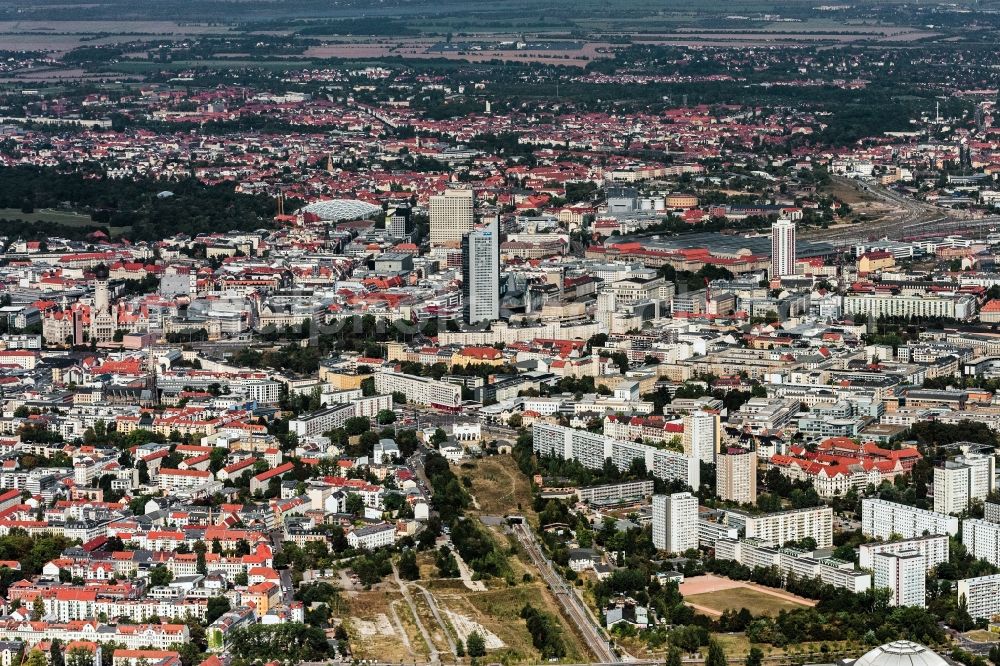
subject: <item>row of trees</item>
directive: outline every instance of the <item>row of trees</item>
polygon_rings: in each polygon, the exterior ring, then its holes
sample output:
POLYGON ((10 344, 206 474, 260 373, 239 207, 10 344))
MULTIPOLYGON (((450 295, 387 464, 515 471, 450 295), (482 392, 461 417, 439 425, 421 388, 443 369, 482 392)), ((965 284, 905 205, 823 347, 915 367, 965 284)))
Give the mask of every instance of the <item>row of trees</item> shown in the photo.
MULTIPOLYGON (((435 506, 439 511, 442 521, 450 526, 452 542, 460 555, 479 576, 510 578, 512 574, 507 554, 477 521, 466 519, 464 512, 471 500, 465 487, 451 469, 446 459, 436 452, 430 452, 425 462, 425 472, 433 488, 435 506)), ((443 565, 450 570, 451 566, 447 555, 439 558, 439 570, 443 565)))
POLYGON ((533 646, 540 652, 543 659, 560 659, 566 656, 566 646, 561 634, 557 620, 549 614, 539 610, 530 604, 526 604, 519 614, 524 621, 531 637, 533 646))
POLYGON ((285 663, 309 661, 322 661, 333 657, 333 652, 324 632, 321 628, 299 623, 286 623, 275 625, 256 624, 235 630, 227 640, 227 649, 234 656, 246 662, 254 662, 262 659, 279 661, 285 663))

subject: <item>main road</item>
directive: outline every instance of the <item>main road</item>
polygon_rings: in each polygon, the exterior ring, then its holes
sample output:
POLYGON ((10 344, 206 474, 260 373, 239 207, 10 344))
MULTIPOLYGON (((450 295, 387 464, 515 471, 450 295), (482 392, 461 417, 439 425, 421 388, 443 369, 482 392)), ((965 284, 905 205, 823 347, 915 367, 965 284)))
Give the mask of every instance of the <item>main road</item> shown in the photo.
POLYGON ((622 660, 612 648, 602 628, 598 626, 577 593, 554 568, 551 561, 545 556, 530 526, 523 522, 513 525, 513 531, 523 546, 544 580, 560 603, 565 615, 575 626, 590 650, 600 663, 620 663, 622 660))

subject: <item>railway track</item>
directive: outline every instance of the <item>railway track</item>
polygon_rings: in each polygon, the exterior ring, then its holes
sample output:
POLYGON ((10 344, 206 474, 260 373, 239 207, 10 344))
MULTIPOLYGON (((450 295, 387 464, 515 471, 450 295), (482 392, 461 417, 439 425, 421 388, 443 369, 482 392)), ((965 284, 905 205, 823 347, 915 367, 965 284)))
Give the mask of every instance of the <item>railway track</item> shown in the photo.
POLYGON ((574 625, 592 653, 600 663, 620 663, 623 661, 612 648, 602 628, 598 626, 575 591, 554 568, 550 560, 546 558, 537 539, 528 525, 522 523, 513 525, 513 530, 546 583, 560 603, 565 615, 574 625))

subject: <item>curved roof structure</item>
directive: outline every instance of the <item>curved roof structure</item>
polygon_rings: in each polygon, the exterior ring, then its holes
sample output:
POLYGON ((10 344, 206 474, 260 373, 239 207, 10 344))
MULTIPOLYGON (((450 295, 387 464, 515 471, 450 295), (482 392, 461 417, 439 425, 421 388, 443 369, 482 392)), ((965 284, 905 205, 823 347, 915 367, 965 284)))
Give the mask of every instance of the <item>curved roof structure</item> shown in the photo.
POLYGON ((364 201, 340 199, 333 199, 310 203, 304 207, 303 211, 315 214, 323 220, 336 222, 361 218, 381 211, 380 207, 364 201))
POLYGON ((925 646, 911 641, 900 640, 876 647, 856 660, 853 666, 947 666, 948 662, 940 656, 925 646))

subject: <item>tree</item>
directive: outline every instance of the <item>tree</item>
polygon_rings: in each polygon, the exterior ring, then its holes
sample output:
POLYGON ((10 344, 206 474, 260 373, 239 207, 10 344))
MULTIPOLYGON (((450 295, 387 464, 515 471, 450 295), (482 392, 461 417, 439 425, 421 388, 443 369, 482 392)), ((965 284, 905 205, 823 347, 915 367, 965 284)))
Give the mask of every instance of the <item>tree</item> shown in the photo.
POLYGON ((682 666, 682 654, 680 649, 675 646, 671 645, 668 651, 665 662, 665 666, 682 666))
POLYGON ((227 597, 219 595, 209 598, 207 603, 205 624, 210 624, 227 612, 231 609, 230 601, 227 597))
POLYGON ((973 627, 975 623, 968 611, 967 601, 964 595, 960 595, 957 608, 946 616, 946 621, 951 627, 960 631, 967 631, 973 627))
POLYGON ((321 628, 309 626, 301 623, 286 623, 277 625, 269 625, 255 624, 235 630, 227 640, 228 651, 241 660, 248 662, 260 660, 262 655, 267 655, 267 659, 271 659, 283 662, 324 661, 331 656, 331 647, 326 638, 325 632, 321 628))
POLYGON ((39 620, 45 616, 45 607, 44 600, 41 594, 38 594, 35 598, 33 604, 33 619, 39 620))
POLYGON ((165 565, 158 565, 149 571, 149 579, 150 585, 154 587, 159 586, 167 586, 173 579, 173 574, 165 565))
POLYGON ((385 425, 393 423, 396 419, 395 413, 391 410, 387 409, 383 409, 378 412, 376 416, 377 423, 381 425, 385 425))
POLYGON ((243 571, 236 574, 233 581, 235 585, 240 586, 244 586, 248 585, 248 577, 247 572, 243 571))
POLYGON ((171 650, 178 652, 182 666, 195 666, 203 660, 203 653, 194 641, 182 643, 174 643, 168 646, 171 650))
POLYGON ((1000 646, 996 645, 990 648, 989 655, 989 659, 991 663, 995 666, 1000 665, 1000 646))
POLYGON ((66 653, 65 658, 65 666, 93 666, 94 662, 94 654, 83 647, 75 647, 66 653))
POLYGON ((728 662, 724 650, 719 642, 714 639, 710 639, 708 646, 708 654, 705 662, 705 666, 728 666, 728 662))
POLYGON ((405 550, 400 557, 398 567, 400 576, 406 580, 418 580, 420 577, 419 567, 416 560, 416 556, 414 550, 405 550))
POLYGON ((344 423, 344 429, 347 435, 351 436, 360 435, 370 430, 370 423, 368 417, 349 417, 344 423))
POLYGON ((745 666, 761 666, 763 661, 764 653, 759 647, 752 647, 747 655, 745 662, 745 666))
POLYGON ((60 640, 56 638, 51 641, 50 649, 49 664, 51 666, 64 666, 64 657, 60 640))
POLYGON ((485 656, 486 652, 485 642, 483 638, 477 631, 474 631, 469 634, 466 640, 466 644, 467 652, 470 657, 480 657, 485 656))
POLYGON ((436 559, 436 565, 438 569, 438 575, 442 578, 457 578, 460 574, 456 559, 447 546, 442 546, 439 550, 436 559))
POLYGON ((26 666, 48 666, 46 658, 43 652, 36 648, 33 648, 29 653, 26 663, 26 666))
POLYGON ((360 515, 364 509, 364 502, 362 497, 356 493, 349 493, 345 501, 346 509, 346 513, 354 515, 360 515))

